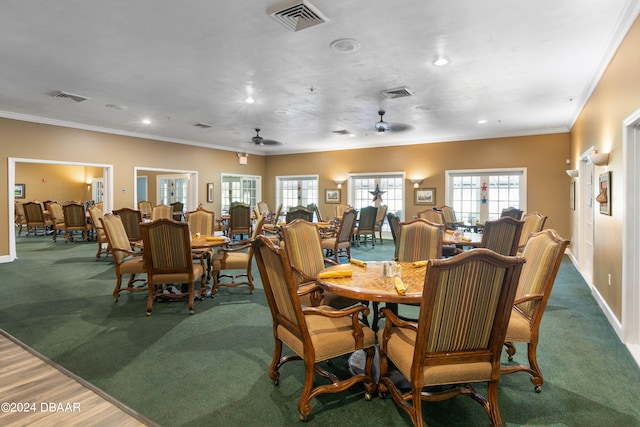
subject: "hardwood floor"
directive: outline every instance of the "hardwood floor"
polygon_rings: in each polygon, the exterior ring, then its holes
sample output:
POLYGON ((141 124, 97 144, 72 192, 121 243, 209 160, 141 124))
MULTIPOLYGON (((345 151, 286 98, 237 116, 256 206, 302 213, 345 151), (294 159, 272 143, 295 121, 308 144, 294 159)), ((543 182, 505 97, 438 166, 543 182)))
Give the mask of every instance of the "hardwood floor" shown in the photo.
POLYGON ((90 384, 49 360, 2 330, 0 330, 0 403, 0 426, 50 426, 54 425, 75 426, 100 425, 121 426, 157 426, 154 422, 147 419, 90 384))

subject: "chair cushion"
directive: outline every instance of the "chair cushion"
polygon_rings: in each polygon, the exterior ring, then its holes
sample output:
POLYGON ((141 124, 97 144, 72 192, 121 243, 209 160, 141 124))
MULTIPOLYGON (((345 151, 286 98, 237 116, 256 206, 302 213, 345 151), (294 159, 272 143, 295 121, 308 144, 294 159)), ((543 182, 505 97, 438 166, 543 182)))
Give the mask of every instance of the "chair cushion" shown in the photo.
MULTIPOLYGON (((316 315, 306 315, 305 317, 313 346, 315 351, 315 361, 321 361, 329 359, 356 351, 351 317, 332 318, 316 315)), ((283 326, 279 325, 277 329, 278 337, 299 356, 303 357, 304 353, 302 341, 283 326)), ((364 339, 364 348, 372 347, 375 343, 375 333, 369 328, 363 325, 364 339)), ((332 307, 322 306, 325 309, 332 309, 332 307)))
POLYGON ((336 238, 332 237, 333 238, 326 238, 321 240, 321 244, 323 249, 333 249, 335 246, 336 238))
MULTIPOLYGON (((491 362, 474 362, 437 366, 424 366, 423 371, 423 385, 437 385, 452 384, 481 381, 488 381, 491 377, 491 362)), ((387 356, 404 376, 410 380, 411 376, 411 370, 416 334, 411 330, 399 328, 394 328, 392 333, 387 343, 387 356)), ((382 343, 384 329, 380 329, 378 333, 378 340, 382 343)))
POLYGON ((505 339, 505 341, 510 342, 514 341, 517 342, 529 342, 530 338, 530 324, 527 318, 520 312, 512 308, 511 316, 509 321, 505 339))
POLYGON ((143 259, 143 256, 131 256, 120 264, 119 268, 121 274, 137 274, 144 273, 145 271, 143 259))
MULTIPOLYGON (((153 277, 153 284, 164 284, 185 283, 189 283, 189 275, 186 273, 169 273, 165 274, 155 274, 153 277)), ((194 279, 196 280, 201 277, 203 273, 203 269, 202 265, 198 263, 193 263, 193 271, 194 279)))
POLYGON ((215 257, 213 261, 213 270, 219 270, 246 269, 248 262, 249 258, 249 254, 245 252, 218 252, 215 257))

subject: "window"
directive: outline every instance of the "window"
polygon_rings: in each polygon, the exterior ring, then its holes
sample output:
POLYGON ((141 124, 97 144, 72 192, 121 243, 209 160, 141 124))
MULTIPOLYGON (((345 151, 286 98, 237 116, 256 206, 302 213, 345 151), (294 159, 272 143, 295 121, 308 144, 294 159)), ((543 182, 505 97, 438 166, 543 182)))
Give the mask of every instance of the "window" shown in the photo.
POLYGON ((312 176, 282 176, 276 177, 276 203, 278 206, 281 202, 284 212, 292 207, 300 205, 305 206, 312 204, 318 204, 318 175, 312 176))
POLYGON ((92 200, 97 203, 99 202, 103 202, 103 195, 104 179, 102 178, 93 178, 92 181, 92 200))
POLYGON ((157 180, 157 192, 158 190, 157 199, 160 204, 169 205, 175 202, 181 202, 186 208, 188 205, 188 193, 189 175, 185 174, 175 174, 173 175, 158 175, 157 180))
MULTIPOLYGON (((349 198, 349 203, 358 211, 364 207, 373 205, 373 195, 371 194, 375 189, 377 184, 380 190, 384 192, 382 196, 382 204, 387 206, 387 211, 395 213, 398 217, 402 219, 402 213, 404 209, 404 174, 400 173, 393 174, 357 175, 351 175, 349 178, 350 181, 349 186, 350 191, 349 198)), ((388 225, 385 221, 383 229, 388 229, 388 225)))
POLYGON ((240 175, 222 174, 221 199, 221 203, 222 211, 228 213, 230 206, 232 202, 239 202, 247 204, 253 208, 257 207, 257 203, 261 200, 261 176, 240 175))
POLYGON ((500 170, 472 171, 446 171, 447 191, 446 204, 452 207, 455 211, 458 219, 473 224, 477 221, 483 222, 499 218, 503 209, 509 207, 515 207, 526 211, 526 169, 498 169, 500 170))

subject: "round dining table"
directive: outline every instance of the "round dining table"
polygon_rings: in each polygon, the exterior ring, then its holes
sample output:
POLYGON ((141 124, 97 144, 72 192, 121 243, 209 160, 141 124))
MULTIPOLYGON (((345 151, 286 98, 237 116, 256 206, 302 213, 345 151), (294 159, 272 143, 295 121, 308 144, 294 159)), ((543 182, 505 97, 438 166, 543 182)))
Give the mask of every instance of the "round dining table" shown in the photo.
POLYGON ((352 264, 341 264, 322 269, 318 276, 318 282, 320 287, 337 295, 359 300, 378 302, 409 304, 416 304, 421 302, 426 266, 413 267, 414 263, 408 262, 397 262, 401 267, 401 278, 406 290, 404 295, 399 294, 394 284, 395 277, 383 277, 383 261, 369 261, 363 266, 352 264), (351 276, 345 277, 340 277, 340 271, 351 271, 351 276))

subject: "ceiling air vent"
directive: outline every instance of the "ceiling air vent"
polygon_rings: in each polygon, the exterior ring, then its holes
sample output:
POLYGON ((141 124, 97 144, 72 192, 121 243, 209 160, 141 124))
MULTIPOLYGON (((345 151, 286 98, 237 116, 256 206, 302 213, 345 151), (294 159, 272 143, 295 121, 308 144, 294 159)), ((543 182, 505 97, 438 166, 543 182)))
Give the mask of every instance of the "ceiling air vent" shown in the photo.
POLYGON ((213 125, 205 123, 198 123, 194 124, 195 127, 199 127, 203 129, 205 129, 213 127, 213 125))
POLYGON ((411 96, 414 94, 406 87, 401 87, 397 88, 384 90, 382 92, 383 96, 384 96, 391 99, 403 97, 411 96))
POLYGON ((291 31, 297 31, 329 21, 320 11, 306 0, 289 0, 270 7, 267 11, 271 17, 291 31))
POLYGON ((88 100, 89 98, 82 96, 66 92, 58 91, 53 91, 52 96, 56 98, 61 98, 70 99, 76 102, 82 102, 88 100))

